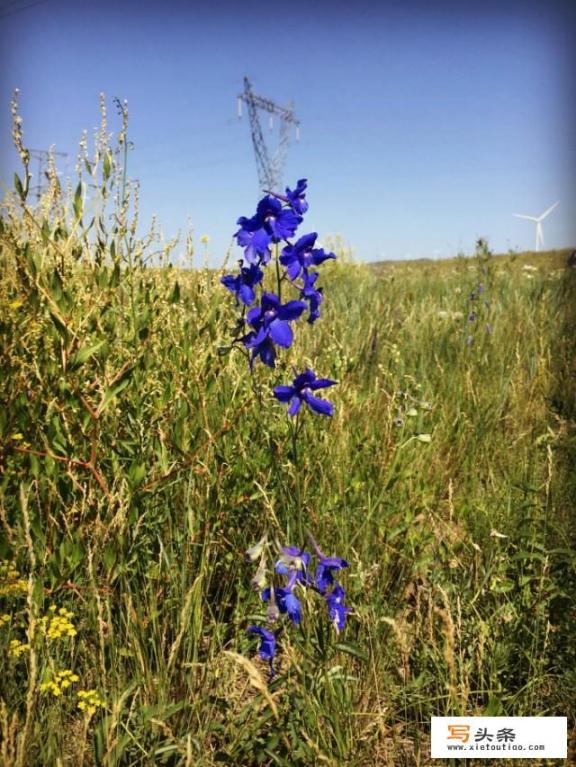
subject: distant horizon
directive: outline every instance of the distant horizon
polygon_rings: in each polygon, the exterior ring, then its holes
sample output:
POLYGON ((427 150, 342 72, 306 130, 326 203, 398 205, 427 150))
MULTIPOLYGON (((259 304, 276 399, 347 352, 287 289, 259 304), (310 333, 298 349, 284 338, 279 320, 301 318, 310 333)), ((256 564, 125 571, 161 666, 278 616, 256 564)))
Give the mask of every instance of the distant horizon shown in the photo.
MULTIPOLYGON (((81 134, 99 123, 98 93, 107 92, 109 131, 116 134, 120 127, 113 96, 129 101, 129 177, 140 180, 140 228, 145 231, 155 213, 166 241, 192 227, 196 241, 207 234, 211 266, 222 264, 241 216, 252 215, 260 195, 247 115, 237 119, 237 98, 248 75, 256 93, 286 106, 291 100, 301 125, 301 141, 290 146, 284 173, 285 186, 307 177, 310 208, 298 233, 317 231, 343 237, 361 261, 440 259, 471 251, 481 236, 495 252, 533 249, 535 228, 514 214, 538 216, 557 200, 561 203, 544 222, 544 248, 565 249, 576 244, 576 137, 572 129, 576 96, 576 5, 556 0, 544 6, 530 0, 465 8, 448 0, 436 7, 369 2, 352 9, 339 0, 309 8, 297 0, 279 18, 259 0, 248 0, 241 8, 227 0, 218 0, 211 8, 167 0, 160 11, 153 3, 80 5, 68 0, 49 0, 28 5, 25 0, 0 0, 0 183, 6 192, 19 165, 10 138, 10 97, 18 86, 26 145, 68 153, 68 176, 73 168, 81 134)), ((263 124, 265 141, 276 136, 263 124)))

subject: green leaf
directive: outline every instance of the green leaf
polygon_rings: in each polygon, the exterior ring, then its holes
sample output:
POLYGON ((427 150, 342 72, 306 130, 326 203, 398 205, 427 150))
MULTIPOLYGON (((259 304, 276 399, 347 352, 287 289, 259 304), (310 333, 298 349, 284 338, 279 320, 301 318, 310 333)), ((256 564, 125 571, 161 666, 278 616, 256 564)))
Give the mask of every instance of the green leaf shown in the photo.
POLYGON ((75 217, 77 221, 81 219, 83 212, 82 187, 82 184, 83 183, 79 182, 75 192, 73 206, 75 217))
POLYGON ((111 159, 110 154, 108 151, 104 154, 103 165, 103 179, 105 183, 109 179, 111 171, 111 159))
POLYGON ((367 661, 368 659, 366 655, 362 650, 355 646, 347 643, 336 643, 334 648, 344 653, 362 660, 367 661))
POLYGON ((129 379, 125 379, 120 383, 115 386, 107 388, 103 398, 98 409, 98 412, 101 413, 105 410, 115 397, 123 391, 130 383, 129 379))
POLYGON ((174 304, 179 302, 181 297, 180 288, 178 281, 176 281, 171 295, 169 301, 170 299, 170 303, 174 304))
POLYGON ((57 316, 54 312, 50 311, 50 316, 59 334, 67 345, 70 339, 70 335, 68 330, 65 324, 61 318, 57 316))
POLYGON ((112 400, 126 388, 129 384, 135 368, 136 367, 132 366, 127 368, 113 386, 107 388, 98 409, 98 413, 102 413, 112 400))
POLYGON ((146 465, 143 463, 135 462, 131 464, 131 465, 128 471, 128 475, 133 489, 141 484, 144 479, 146 475, 146 465))
POLYGON ((74 368, 79 367, 92 357, 96 355, 99 350, 106 344, 106 340, 104 339, 92 346, 88 347, 81 347, 72 358, 71 363, 71 367, 74 368))
POLYGON ((41 233, 43 241, 47 245, 50 240, 50 228, 49 224, 47 220, 44 220, 43 225, 42 223, 41 233))
POLYGON ((26 198, 26 193, 23 186, 20 178, 16 172, 14 175, 14 185, 18 194, 23 202, 26 198))

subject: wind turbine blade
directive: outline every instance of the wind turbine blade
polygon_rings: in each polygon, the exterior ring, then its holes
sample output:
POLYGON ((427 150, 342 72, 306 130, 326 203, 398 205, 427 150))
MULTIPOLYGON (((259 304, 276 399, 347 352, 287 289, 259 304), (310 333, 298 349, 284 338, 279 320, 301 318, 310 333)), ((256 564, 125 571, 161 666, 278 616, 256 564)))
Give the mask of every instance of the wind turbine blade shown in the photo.
POLYGON ((538 220, 543 220, 550 213, 559 205, 559 201, 557 201, 557 202, 547 209, 544 213, 540 215, 538 220))
POLYGON ((537 222, 540 220, 536 217, 520 214, 512 214, 516 217, 517 217, 530 220, 537 222))

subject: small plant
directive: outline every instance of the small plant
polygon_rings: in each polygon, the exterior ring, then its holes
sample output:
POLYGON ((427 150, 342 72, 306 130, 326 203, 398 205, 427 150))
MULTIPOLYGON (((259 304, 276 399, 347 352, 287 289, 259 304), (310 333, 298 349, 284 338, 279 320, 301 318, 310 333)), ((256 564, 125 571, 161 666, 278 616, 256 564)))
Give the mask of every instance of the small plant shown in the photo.
POLYGON ((477 262, 478 276, 478 281, 468 296, 466 318, 467 316, 468 331, 466 337, 466 345, 473 344, 478 333, 483 329, 484 334, 492 335, 493 326, 490 315, 491 305, 489 296, 493 278, 491 266, 492 254, 485 239, 481 238, 476 243, 475 257, 477 262))

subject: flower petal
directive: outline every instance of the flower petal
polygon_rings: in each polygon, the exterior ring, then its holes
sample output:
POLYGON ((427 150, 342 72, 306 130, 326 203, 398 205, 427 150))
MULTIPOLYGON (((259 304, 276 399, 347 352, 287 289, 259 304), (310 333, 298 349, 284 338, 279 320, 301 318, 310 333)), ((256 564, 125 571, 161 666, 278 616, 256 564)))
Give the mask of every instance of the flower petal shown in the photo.
POLYGON ((287 412, 289 416, 293 416, 298 413, 302 404, 302 400, 299 397, 295 396, 292 400, 287 412))
POLYGON ((284 348, 288 348, 291 346, 293 339, 293 333, 289 323, 279 319, 275 319, 270 323, 269 328, 270 336, 275 343, 284 348))
POLYGON ((329 379, 317 379, 309 384, 309 389, 316 390, 329 387, 338 383, 336 381, 329 379))
POLYGON ((302 397, 313 411, 319 414, 330 416, 333 415, 334 409, 333 404, 325 400, 315 397, 308 393, 303 393, 302 397))
POLYGON ((252 287, 248 286, 250 285, 243 284, 240 288, 238 292, 238 296, 241 302, 246 305, 250 305, 254 301, 255 297, 255 293, 252 287))
POLYGON ((281 402, 288 403, 294 394, 294 387, 290 386, 281 385, 274 388, 273 392, 275 397, 281 402))
POLYGON ((303 301, 293 300, 279 307, 278 314, 279 319, 289 321, 299 318, 303 311, 307 310, 307 304, 303 301))

